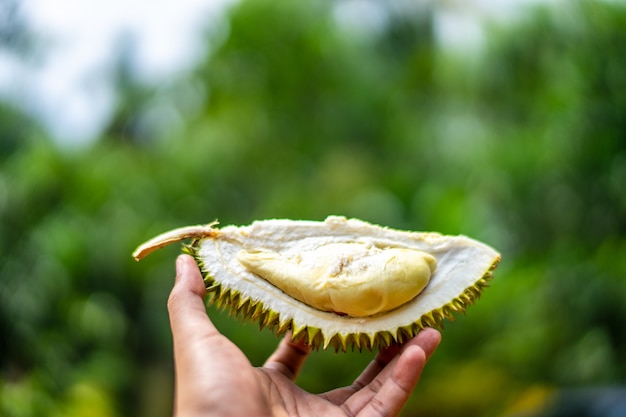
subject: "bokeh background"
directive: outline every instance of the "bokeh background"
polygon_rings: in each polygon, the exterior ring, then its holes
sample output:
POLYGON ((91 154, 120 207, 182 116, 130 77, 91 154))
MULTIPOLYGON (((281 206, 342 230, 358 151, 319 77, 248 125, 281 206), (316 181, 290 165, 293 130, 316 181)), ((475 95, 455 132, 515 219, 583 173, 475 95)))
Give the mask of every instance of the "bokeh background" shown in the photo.
MULTIPOLYGON (((402 415, 408 416, 625 416, 626 344, 626 6, 620 1, 565 1, 527 6, 496 17, 477 11, 472 2, 377 2, 362 0, 283 2, 241 0, 228 3, 218 19, 213 17, 195 37, 201 53, 183 69, 157 81, 145 79, 137 69, 132 37, 122 38, 111 54, 115 57, 93 84, 110 92, 112 109, 87 139, 78 142, 74 133, 51 129, 37 112, 37 99, 16 87, 0 101, 0 416, 171 416, 173 381, 170 338, 165 303, 172 284, 178 247, 167 247, 138 264, 129 255, 140 242, 170 228, 197 223, 245 224, 263 218, 323 219, 330 214, 342 214, 397 228, 469 235, 501 250, 504 259, 479 302, 443 329, 443 341, 402 415), (473 16, 480 25, 457 36, 463 25, 454 15, 473 16)), ((46 36, 30 24, 17 1, 0 0, 0 64, 19 61, 34 74, 52 47, 46 36)), ((317 393, 353 381, 374 353, 314 352, 297 383, 317 393)), ((279 341, 274 335, 209 308, 209 313, 221 330, 239 344, 255 365, 260 365, 279 341)))

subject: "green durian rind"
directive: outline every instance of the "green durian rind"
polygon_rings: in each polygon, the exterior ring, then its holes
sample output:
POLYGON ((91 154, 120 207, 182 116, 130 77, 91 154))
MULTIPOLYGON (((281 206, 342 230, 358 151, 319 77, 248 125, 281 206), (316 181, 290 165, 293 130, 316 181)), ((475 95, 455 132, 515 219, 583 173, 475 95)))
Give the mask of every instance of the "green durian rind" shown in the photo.
POLYGON ((399 231, 372 225, 358 220, 331 216, 324 222, 298 222, 300 227, 315 229, 321 227, 328 229, 331 239, 361 239, 363 235, 381 245, 416 246, 430 253, 438 254, 438 268, 424 292, 405 305, 386 313, 366 318, 349 317, 316 310, 289 296, 259 277, 238 269, 240 265, 230 260, 235 250, 249 243, 253 246, 279 239, 270 245, 283 245, 291 239, 298 237, 298 231, 279 238, 277 232, 294 221, 278 220, 260 221, 243 228, 229 226, 206 238, 196 238, 184 250, 194 257, 202 272, 209 297, 209 302, 241 319, 257 322, 261 328, 267 328, 279 335, 292 331, 292 340, 303 340, 315 349, 333 347, 336 351, 381 349, 392 344, 405 342, 427 327, 441 328, 445 320, 455 320, 454 313, 464 313, 467 307, 475 302, 492 277, 492 273, 500 259, 500 255, 489 246, 462 236, 443 236, 437 233, 423 233, 399 231), (458 282, 447 282, 445 278, 437 277, 447 271, 459 276, 458 282), (416 306, 427 298, 427 310, 420 311, 416 306))

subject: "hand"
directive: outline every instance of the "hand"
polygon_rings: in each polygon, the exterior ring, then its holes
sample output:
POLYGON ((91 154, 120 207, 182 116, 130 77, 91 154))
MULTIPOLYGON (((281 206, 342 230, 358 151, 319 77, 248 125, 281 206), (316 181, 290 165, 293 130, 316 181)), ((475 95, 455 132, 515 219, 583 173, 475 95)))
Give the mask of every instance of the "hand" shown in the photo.
POLYGON ((168 305, 174 346, 176 385, 174 412, 177 417, 204 416, 371 416, 383 417, 397 416, 419 379, 425 364, 440 342, 440 334, 434 329, 425 329, 403 346, 392 346, 381 351, 351 386, 341 388, 319 395, 308 393, 293 382, 310 350, 305 344, 291 342, 288 334, 282 341, 276 350, 261 368, 254 368, 240 349, 218 331, 208 317, 204 303, 205 287, 199 270, 191 256, 181 255, 177 261, 177 277, 168 301, 168 305))

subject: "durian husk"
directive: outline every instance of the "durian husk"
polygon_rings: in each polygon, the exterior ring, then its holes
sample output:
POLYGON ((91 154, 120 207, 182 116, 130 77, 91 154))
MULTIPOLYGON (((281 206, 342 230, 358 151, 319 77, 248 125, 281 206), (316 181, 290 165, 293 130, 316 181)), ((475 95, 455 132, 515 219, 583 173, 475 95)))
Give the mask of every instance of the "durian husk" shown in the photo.
MULTIPOLYGON (((303 340, 315 349, 332 347, 337 351, 345 351, 349 348, 364 349, 383 348, 395 343, 405 343, 426 327, 441 328, 445 319, 455 321, 454 313, 465 313, 466 308, 475 302, 492 277, 492 271, 496 266, 495 262, 473 285, 466 288, 457 296, 408 323, 389 329, 370 330, 367 324, 368 319, 347 317, 317 310, 308 313, 319 317, 323 321, 325 316, 331 322, 338 320, 354 322, 349 329, 342 332, 329 332, 321 326, 310 325, 297 321, 296 315, 286 316, 268 307, 261 301, 249 297, 234 289, 226 288, 214 279, 205 267, 196 242, 185 247, 185 252, 193 256, 201 269, 211 303, 220 309, 229 311, 229 313, 244 320, 258 322, 260 329, 267 328, 279 336, 292 330, 292 340, 303 340)), ((298 308, 309 309, 309 307, 290 297, 289 303, 301 304, 298 308)))
POLYGON ((255 222, 249 226, 216 228, 214 223, 204 226, 178 229, 157 237, 138 248, 134 255, 138 260, 156 248, 186 238, 193 238, 192 242, 184 247, 184 251, 193 256, 201 270, 209 297, 209 302, 239 318, 256 322, 262 328, 268 328, 279 336, 291 330, 292 340, 303 340, 315 349, 332 347, 335 351, 380 349, 395 343, 404 343, 426 327, 442 328, 444 320, 455 320, 455 313, 465 313, 466 308, 477 300, 492 278, 492 274, 500 260, 500 254, 487 245, 464 236, 445 236, 438 233, 422 233, 396 230, 371 224, 360 220, 330 215, 324 222, 283 220, 267 220, 255 222), (425 289, 412 300, 394 310, 367 317, 353 317, 317 310, 295 299, 260 277, 246 270, 237 260, 236 254, 243 248, 249 248, 278 251, 305 249, 311 245, 312 239, 317 244, 325 242, 368 242, 380 247, 406 247, 426 252, 437 258, 437 267, 425 289))

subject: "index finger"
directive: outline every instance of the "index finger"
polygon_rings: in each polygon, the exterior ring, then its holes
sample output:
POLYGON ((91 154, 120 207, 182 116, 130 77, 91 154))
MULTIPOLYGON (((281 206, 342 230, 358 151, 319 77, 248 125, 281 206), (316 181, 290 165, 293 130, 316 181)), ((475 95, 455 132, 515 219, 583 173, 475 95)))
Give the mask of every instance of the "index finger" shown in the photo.
POLYGON ((360 375, 356 379, 352 385, 336 389, 322 395, 334 404, 341 404, 355 395, 364 397, 358 393, 376 378, 383 378, 390 373, 394 363, 398 361, 398 357, 401 351, 405 350, 411 346, 416 346, 420 348, 424 351, 426 361, 430 358, 440 341, 441 337, 440 333, 434 329, 426 328, 420 332, 417 336, 410 340, 402 346, 398 345, 393 345, 380 351, 360 375))

